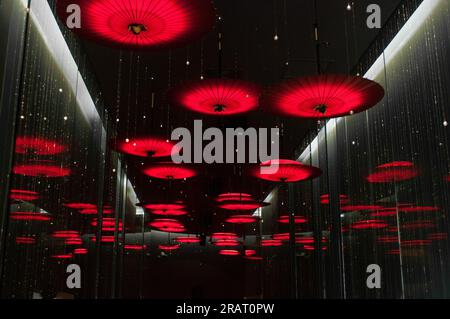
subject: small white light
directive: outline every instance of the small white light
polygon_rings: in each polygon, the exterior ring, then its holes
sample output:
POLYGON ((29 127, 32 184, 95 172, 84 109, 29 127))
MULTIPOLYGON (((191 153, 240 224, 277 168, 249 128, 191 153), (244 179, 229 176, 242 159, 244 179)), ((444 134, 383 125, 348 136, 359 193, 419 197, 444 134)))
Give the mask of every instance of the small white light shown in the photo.
POLYGON ((68 119, 68 117, 66 116, 64 116, 64 121, 67 121, 68 119))
POLYGON ((126 144, 127 143, 130 141, 127 137, 125 140, 126 144))
POLYGON ((188 61, 190 60, 186 61, 186 65, 189 66, 190 65, 190 61, 188 61))
POLYGON ((352 7, 350 3, 348 3, 346 9, 349 11, 353 10, 352 9, 352 7))
POLYGON ((118 117, 116 120, 116 122, 119 122, 120 121, 118 117))
POLYGON ((276 35, 275 33, 274 39, 276 42, 279 38, 277 34, 276 35))
POLYGON ((22 116, 21 114, 20 119, 24 119, 25 118, 23 114, 22 116))
POLYGON ((203 74, 201 77, 200 75, 200 79, 203 80, 204 78, 203 74))
POLYGON ((448 126, 448 122, 446 121, 444 121, 443 124, 446 128, 448 126))
POLYGON ((63 93, 61 92, 63 92, 63 89, 61 88, 59 88, 59 92, 63 93))

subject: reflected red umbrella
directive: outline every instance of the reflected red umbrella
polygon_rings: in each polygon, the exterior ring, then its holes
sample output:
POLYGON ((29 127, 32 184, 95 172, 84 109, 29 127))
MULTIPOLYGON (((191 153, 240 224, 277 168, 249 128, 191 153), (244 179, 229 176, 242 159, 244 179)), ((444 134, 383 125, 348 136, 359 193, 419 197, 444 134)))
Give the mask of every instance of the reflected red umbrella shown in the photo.
POLYGON ((78 231, 68 230, 61 230, 59 231, 55 231, 51 236, 54 238, 68 239, 69 238, 78 238, 80 237, 80 233, 78 231))
POLYGON ((377 238, 377 242, 380 243, 398 243, 399 241, 399 237, 395 235, 396 236, 381 236, 377 238))
POLYGON ((436 226, 434 222, 430 220, 419 220, 415 221, 403 223, 401 226, 401 229, 406 230, 422 229, 426 229, 435 228, 436 226))
POLYGON ((12 200, 23 201, 33 201, 39 199, 39 195, 37 192, 25 190, 12 189, 10 192, 10 197, 12 200))
POLYGON ((269 203, 262 202, 250 200, 226 200, 228 201, 223 201, 218 204, 218 207, 222 209, 229 210, 234 210, 232 211, 241 210, 245 211, 248 210, 255 210, 262 207, 270 205, 269 203))
POLYGON ((52 255, 51 258, 58 259, 62 259, 62 260, 66 259, 70 259, 74 256, 70 253, 66 254, 64 254, 52 255))
POLYGON ((150 225, 150 226, 157 229, 161 231, 170 232, 183 232, 186 230, 182 223, 174 219, 156 219, 148 224, 150 225))
POLYGON ((169 252, 177 250, 181 247, 179 244, 168 244, 164 245, 158 245, 159 249, 164 251, 169 252))
POLYGON ((217 202, 230 201, 252 201, 253 199, 252 195, 244 193, 224 193, 217 196, 216 199, 217 202))
POLYGON ((361 220, 363 221, 358 221, 351 224, 351 228, 357 230, 376 229, 380 229, 388 227, 389 225, 388 223, 382 220, 361 220))
POLYGON ((440 232, 442 233, 432 233, 427 236, 428 239, 431 240, 437 240, 435 241, 443 240, 447 240, 448 238, 448 234, 444 232, 440 232))
POLYGON ((196 237, 193 237, 182 236, 175 238, 175 241, 179 243, 186 244, 193 244, 200 243, 200 238, 196 237))
POLYGON ((146 175, 154 178, 168 180, 175 180, 192 178, 197 174, 195 170, 186 166, 179 164, 168 162, 153 164, 145 169, 143 172, 146 175))
POLYGON ((260 220, 259 219, 258 217, 249 215, 234 215, 225 219, 225 222, 233 224, 244 224, 255 223, 260 220))
POLYGON ((391 208, 385 208, 377 211, 370 214, 370 217, 388 217, 397 216, 397 208, 393 207, 391 208))
POLYGON ((19 175, 34 177, 46 177, 50 178, 63 177, 69 176, 71 174, 71 170, 69 168, 65 168, 61 166, 54 165, 48 164, 53 162, 43 161, 33 161, 33 164, 18 164, 13 167, 13 173, 19 175))
POLYGON ((220 250, 219 253, 220 255, 227 256, 236 256, 240 255, 239 251, 235 250, 220 250))
POLYGON ((421 239, 419 240, 415 239, 413 240, 404 240, 401 242, 402 248, 403 246, 408 247, 418 247, 429 246, 432 244, 432 240, 425 239, 421 239))
MULTIPOLYGON (((115 241, 115 236, 113 235, 103 235, 101 238, 100 242, 103 243, 114 243, 115 241)), ((96 236, 93 236, 89 239, 93 242, 96 242, 96 236)), ((121 238, 119 238, 119 241, 121 241, 121 238)))
MULTIPOLYGON (((294 216, 294 223, 297 224, 302 224, 307 223, 307 221, 306 217, 300 216, 294 216)), ((278 222, 282 224, 289 224, 289 215, 283 215, 278 218, 278 222)))
POLYGON ((257 254, 256 250, 251 249, 247 249, 244 251, 244 255, 248 257, 251 256, 255 256, 257 254))
POLYGON ((314 244, 315 240, 313 236, 304 236, 302 237, 296 238, 296 243, 299 244, 314 244))
POLYGON ((401 212, 409 213, 420 212, 435 212, 440 210, 440 208, 436 206, 417 206, 410 204, 402 204, 398 205, 398 210, 401 212))
POLYGON ((375 172, 372 173, 366 178, 368 182, 373 183, 380 183, 397 182, 410 180, 418 176, 419 176, 419 172, 413 163, 405 161, 397 161, 377 166, 375 172))
POLYGON ((170 99, 173 103, 180 106, 195 112, 211 115, 226 116, 239 114, 248 112, 257 108, 259 104, 260 88, 254 84, 234 79, 207 79, 200 81, 185 83, 175 88, 169 93, 170 99))
POLYGON ((84 255, 88 254, 88 250, 85 248, 76 248, 75 250, 74 248, 73 254, 78 255, 84 255))
POLYGON ((52 140, 39 137, 22 136, 17 138, 15 146, 15 152, 19 154, 32 154, 42 156, 59 154, 66 151, 67 147, 57 142, 52 140))
POLYGON ((315 118, 319 119, 340 117, 364 111, 370 108, 380 102, 384 96, 384 89, 377 83, 364 78, 350 75, 337 75, 328 74, 324 75, 311 76, 289 80, 283 83, 271 87, 263 97, 262 104, 269 108, 274 112, 284 116, 288 116, 306 118, 315 118))
POLYGON ((221 232, 216 232, 211 235, 211 239, 221 240, 219 239, 228 240, 237 239, 238 237, 238 235, 234 233, 225 232, 227 233, 221 232))
POLYGON ((269 239, 263 239, 265 240, 261 240, 261 246, 266 247, 279 247, 283 245, 283 242, 281 240, 269 239))
POLYGON ((259 256, 244 256, 244 259, 254 261, 259 261, 263 260, 263 257, 259 256))
POLYGON ((65 238, 64 244, 67 245, 82 245, 83 243, 82 239, 80 238, 67 238, 66 240, 65 238))
POLYGON ((10 217, 11 220, 26 221, 50 221, 52 217, 47 214, 35 212, 11 212, 10 217))
POLYGON ((128 139, 121 140, 116 143, 112 143, 115 148, 119 152, 131 155, 142 157, 167 157, 178 152, 179 150, 172 141, 166 139, 153 137, 146 138, 142 138, 128 139))
POLYGON ((175 202, 151 202, 141 203, 137 206, 141 206, 146 209, 154 211, 175 210, 182 210, 186 208, 186 205, 182 202, 179 201, 175 202))
POLYGON ((322 173, 320 169, 312 166, 308 166, 296 161, 283 159, 278 159, 274 160, 270 160, 262 163, 258 166, 252 169, 252 175, 260 179, 277 182, 296 182, 301 181, 308 180, 319 177, 322 173))
MULTIPOLYGON (((115 218, 105 218, 105 216, 102 220, 102 231, 107 232, 111 232, 115 231, 116 226, 116 222, 115 218)), ((96 227, 97 227, 98 223, 98 218, 94 218, 91 223, 91 226, 96 227)), ((122 231, 123 227, 123 224, 121 220, 119 220, 118 223, 118 231, 122 231)))
POLYGON ((221 239, 214 242, 214 245, 220 247, 235 247, 240 245, 241 244, 240 242, 236 240, 221 239))
POLYGON ((57 5, 57 13, 62 22, 72 19, 73 11, 68 9, 69 4, 80 5, 82 16, 81 28, 71 28, 74 32, 85 38, 111 46, 129 49, 158 49, 187 43, 199 38, 212 28, 214 21, 214 9, 210 0, 183 1, 171 0, 143 0, 135 1, 113 0, 58 0, 57 5))
POLYGON ((31 244, 29 245, 37 243, 36 242, 36 238, 27 236, 17 236, 15 242, 16 240, 16 244, 26 244, 24 245, 31 244))
POLYGON ((183 210, 172 210, 168 209, 170 210, 155 210, 151 211, 152 214, 166 216, 183 216, 188 214, 188 212, 183 210))
MULTIPOLYGON (((82 215, 98 215, 99 213, 100 212, 96 209, 82 209, 78 212, 82 215)), ((112 213, 114 212, 112 208, 106 208, 106 206, 103 210, 103 214, 106 215, 114 214, 112 213)))
POLYGON ((280 233, 276 234, 274 234, 273 233, 272 238, 276 240, 281 240, 286 241, 290 239, 290 234, 288 233, 280 233))
POLYGON ((128 244, 127 244, 123 246, 125 250, 130 251, 142 251, 146 249, 147 247, 148 246, 144 245, 128 244))

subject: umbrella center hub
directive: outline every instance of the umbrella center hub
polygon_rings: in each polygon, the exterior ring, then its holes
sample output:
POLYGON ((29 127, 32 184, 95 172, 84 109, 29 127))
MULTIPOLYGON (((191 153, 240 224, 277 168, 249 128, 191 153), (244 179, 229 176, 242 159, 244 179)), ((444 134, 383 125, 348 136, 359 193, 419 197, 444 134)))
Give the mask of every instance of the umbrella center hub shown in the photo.
POLYGON ((148 157, 152 157, 157 153, 155 151, 151 150, 149 151, 147 151, 147 155, 148 157))
POLYGON ((226 106, 222 104, 215 104, 214 107, 214 111, 217 112, 223 112, 225 110, 226 106))
POLYGON ((147 31, 147 27, 143 24, 139 23, 133 23, 128 25, 128 30, 135 35, 140 35, 141 33, 142 32, 147 31))
POLYGON ((325 104, 319 104, 315 106, 314 109, 316 111, 322 113, 320 114, 325 114, 327 110, 327 105, 325 104))

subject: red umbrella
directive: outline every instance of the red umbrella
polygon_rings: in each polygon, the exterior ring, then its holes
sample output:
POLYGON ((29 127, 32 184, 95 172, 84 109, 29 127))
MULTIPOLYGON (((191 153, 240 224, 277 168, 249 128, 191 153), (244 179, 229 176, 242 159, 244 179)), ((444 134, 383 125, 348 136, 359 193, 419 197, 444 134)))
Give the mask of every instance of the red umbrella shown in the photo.
POLYGON ((235 250, 220 250, 219 253, 220 255, 227 256, 236 256, 240 255, 239 251, 235 250))
POLYGON ((434 228, 437 226, 436 225, 433 221, 429 220, 418 220, 416 221, 408 222, 404 223, 401 225, 401 229, 406 230, 425 229, 429 229, 434 228))
POLYGON ((376 211, 381 210, 385 207, 378 205, 369 205, 361 204, 359 205, 349 205, 341 206, 341 211, 345 212, 360 211, 376 211))
POLYGON ((247 249, 244 251, 244 255, 248 257, 251 256, 255 256, 257 254, 256 250, 251 249, 247 249))
POLYGON ((10 217, 11 220, 31 221, 50 221, 52 217, 47 214, 35 212, 11 212, 10 217))
POLYGON ((240 210, 255 210, 262 207, 270 205, 269 203, 262 202, 250 200, 227 200, 219 203, 218 206, 219 208, 227 210, 235 210, 233 211, 240 210))
POLYGON ((196 237, 191 237, 181 236, 176 238, 175 237, 175 241, 179 243, 188 244, 193 244, 198 243, 200 242, 200 238, 196 237))
POLYGON ((18 236, 20 237, 16 237, 16 244, 35 244, 36 242, 36 238, 32 237, 24 236, 18 236))
POLYGON ((442 232, 440 233, 433 233, 429 234, 427 238, 431 240, 437 240, 435 241, 443 240, 447 240, 448 238, 448 233, 442 232))
POLYGON ((245 224, 256 223, 259 219, 258 217, 250 215, 234 215, 225 219, 225 222, 233 224, 245 224))
POLYGON ((169 244, 165 245, 160 245, 158 246, 161 250, 170 252, 176 250, 177 250, 181 247, 180 246, 179 244, 169 244))
MULTIPOLYGON (((321 204, 328 205, 330 202, 330 196, 329 194, 325 194, 320 196, 320 200, 321 204)), ((349 202, 349 198, 348 195, 344 195, 342 194, 340 195, 339 196, 339 200, 340 204, 346 204, 349 202)))
POLYGON ((258 107, 259 103, 260 89, 256 85, 239 80, 229 79, 207 79, 201 81, 186 83, 174 89, 170 92, 170 100, 175 104, 193 111, 210 115, 226 116, 239 114, 248 112, 258 107))
POLYGON ((75 250, 74 248, 73 254, 78 255, 86 255, 88 252, 89 251, 85 248, 76 248, 75 250))
POLYGON ((238 237, 238 235, 234 233, 228 233, 216 232, 211 235, 211 239, 215 239, 220 240, 220 239, 227 240, 237 239, 238 237))
POLYGON ((66 151, 67 147, 55 141, 43 138, 37 137, 32 137, 24 136, 16 138, 15 152, 19 154, 29 154, 29 153, 37 155, 55 155, 66 151))
POLYGON ((97 207, 96 205, 89 203, 74 202, 70 203, 67 203, 62 205, 68 208, 77 210, 90 209, 96 209, 97 207))
POLYGON ((83 243, 82 239, 80 238, 67 238, 66 240, 65 238, 64 244, 67 245, 82 245, 83 243))
MULTIPOLYGON (((116 225, 116 221, 115 218, 103 218, 102 221, 102 231, 107 232, 114 232, 116 228, 115 225, 116 225)), ((96 218, 94 218, 91 223, 91 226, 96 227, 97 227, 98 223, 98 219, 96 218)), ((119 220, 118 223, 118 231, 122 231, 123 227, 123 224, 121 220, 119 220)))
POLYGON ((168 209, 170 210, 155 210, 151 211, 152 214, 166 216, 183 216, 189 214, 187 211, 181 210, 172 210, 168 209))
POLYGON ((154 164, 148 167, 144 170, 144 174, 151 177, 159 179, 169 180, 173 180, 184 179, 190 178, 196 175, 196 171, 192 168, 186 167, 181 164, 178 164, 169 162, 160 163, 154 164))
POLYGON ((395 182, 406 181, 414 178, 418 176, 419 172, 413 163, 404 161, 401 162, 397 161, 377 166, 375 171, 366 177, 367 181, 371 183, 382 183, 395 182))
POLYGON ((138 206, 142 206, 146 209, 154 211, 177 210, 183 210, 186 206, 183 202, 177 201, 179 202, 150 202, 142 203, 138 204, 138 206))
POLYGON ((381 220, 361 220, 363 221, 358 221, 351 224, 351 227, 356 230, 376 229, 380 229, 388 227, 390 225, 386 222, 381 220))
POLYGON ((261 246, 266 247, 279 247, 283 245, 283 242, 281 240, 271 239, 263 239, 265 240, 261 240, 261 246))
POLYGON ((59 231, 55 231, 52 235, 53 238, 59 238, 63 239, 74 238, 78 238, 80 237, 80 233, 78 231, 68 230, 63 230, 59 231))
POLYGON ((276 159, 267 161, 252 169, 252 175, 258 178, 265 180, 277 182, 296 182, 300 181, 309 180, 318 177, 322 174, 322 171, 318 168, 312 166, 308 166, 296 161, 283 159, 276 159), (268 167, 274 167, 271 169, 268 167))
POLYGON ((10 192, 10 197, 12 200, 23 201, 33 201, 39 199, 39 195, 37 192, 25 190, 12 189, 10 192))
POLYGON ((240 245, 240 242, 236 240, 222 239, 221 239, 214 242, 214 245, 220 247, 235 247, 240 245))
POLYGON ((119 152, 131 155, 142 157, 166 157, 178 152, 178 149, 173 142, 165 139, 153 137, 149 137, 147 138, 143 138, 127 139, 118 141, 116 146, 113 142, 113 144, 119 152))
POLYGON ((64 254, 54 255, 50 256, 55 259, 70 259, 74 256, 70 253, 68 254, 64 254))
POLYGON ((217 196, 216 199, 217 202, 230 201, 251 201, 253 200, 252 195, 244 193, 224 193, 217 196))
POLYGON ((214 21, 214 8, 209 0, 184 1, 170 0, 132 0, 128 1, 120 0, 58 0, 57 5, 57 13, 64 24, 72 12, 66 8, 73 3, 81 7, 81 28, 73 28, 73 31, 81 36, 104 44, 122 48, 137 49, 154 49, 187 43, 200 37, 212 28, 214 21))
POLYGON ((51 178, 58 177, 65 177, 71 175, 71 169, 55 165, 51 165, 48 161, 33 161, 33 164, 18 164, 13 167, 13 173, 15 174, 33 177, 47 177, 51 178))
POLYGON ((148 224, 150 225, 150 226, 157 229, 161 231, 170 232, 183 232, 186 230, 182 223, 174 219, 156 219, 148 224))
POLYGON ((262 99, 262 104, 266 106, 276 113, 287 116, 306 118, 332 118, 344 116, 364 111, 380 102, 384 96, 384 89, 377 83, 364 78, 348 75, 328 75, 311 76, 293 79, 281 84, 273 86, 262 99))
POLYGON ((148 247, 145 245, 140 245, 130 244, 126 244, 125 246, 124 244, 124 249, 130 251, 142 251, 146 249, 148 247))
POLYGON ((254 261, 258 261, 263 260, 263 257, 259 256, 244 256, 244 259, 254 261))

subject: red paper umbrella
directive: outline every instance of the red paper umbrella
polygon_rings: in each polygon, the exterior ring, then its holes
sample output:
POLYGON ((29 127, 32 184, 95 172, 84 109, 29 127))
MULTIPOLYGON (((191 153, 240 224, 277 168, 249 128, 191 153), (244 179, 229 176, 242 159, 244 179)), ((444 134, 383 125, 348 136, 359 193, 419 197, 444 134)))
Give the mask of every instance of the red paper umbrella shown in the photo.
POLYGON ((235 250, 220 250, 219 253, 220 255, 227 256, 236 256, 240 255, 239 251, 235 250))
POLYGON ((67 203, 62 205, 68 208, 77 210, 90 209, 96 209, 97 207, 96 205, 88 203, 75 202, 71 203, 67 203))
POLYGON ((29 164, 20 164, 13 167, 13 173, 15 174, 33 177, 47 177, 51 178, 60 177, 65 177, 71 175, 71 169, 59 166, 41 163, 41 161, 34 161, 37 163, 29 164))
POLYGON ((216 200, 217 202, 230 201, 251 201, 253 200, 252 195, 244 193, 225 193, 217 196, 216 200))
POLYGON ((157 210, 151 211, 151 213, 156 215, 171 216, 183 216, 188 214, 188 212, 183 210, 174 210, 168 209, 170 210, 157 210))
POLYGON ((263 257, 259 256, 244 256, 244 259, 252 261, 259 261, 263 260, 263 257))
POLYGON ((263 99, 263 104, 275 112, 285 116, 289 116, 307 118, 331 118, 344 116, 364 111, 377 104, 384 96, 384 89, 378 84, 370 80, 359 77, 347 75, 320 75, 294 79, 272 87, 263 99))
POLYGON ((168 140, 160 138, 137 138, 135 139, 128 139, 122 140, 118 142, 116 147, 119 152, 132 155, 143 157, 163 157, 170 156, 174 153, 178 153, 178 149, 174 143, 168 140))
MULTIPOLYGON (((294 223, 297 224, 302 224, 307 222, 307 220, 305 217, 301 216, 294 216, 294 223)), ((278 222, 284 224, 289 224, 289 215, 283 215, 278 218, 278 222)))
POLYGON ((397 214, 397 208, 393 207, 394 208, 385 208, 377 211, 370 214, 371 217, 389 217, 396 216, 397 214))
POLYGON ((240 245, 240 242, 236 240, 233 240, 221 239, 214 242, 214 245, 220 247, 235 247, 240 245))
POLYGON ((265 240, 261 240, 261 246, 266 247, 279 247, 283 245, 283 242, 281 240, 269 239, 263 239, 265 240))
POLYGON ((74 256, 70 253, 68 254, 64 254, 54 255, 50 256, 55 259, 70 259, 74 256))
MULTIPOLYGON (((102 231, 107 232, 115 231, 115 228, 116 222, 115 218, 103 218, 102 221, 102 231)), ((91 222, 91 226, 96 227, 97 227, 98 223, 98 219, 96 218, 91 222)), ((118 223, 118 231, 122 231, 123 227, 123 224, 121 220, 119 220, 118 223)))
POLYGON ((88 252, 89 251, 85 248, 77 248, 73 250, 73 254, 78 255, 86 255, 88 252))
POLYGON ((51 236, 54 238, 68 239, 69 238, 79 238, 80 236, 80 235, 78 231, 66 230, 62 230, 60 231, 55 231, 51 236))
POLYGON ((276 240, 281 240, 285 241, 290 239, 290 234, 288 233, 281 233, 277 234, 274 234, 273 233, 272 238, 276 240))
POLYGON ((312 166, 308 166, 296 161, 283 159, 278 159, 274 160, 270 160, 260 164, 260 165, 252 170, 252 174, 256 177, 265 180, 277 182, 296 182, 300 181, 309 180, 318 177, 322 174, 322 171, 318 168, 312 166))
POLYGON ((413 163, 404 161, 397 161, 377 166, 375 172, 372 173, 366 178, 368 182, 373 183, 382 183, 395 182, 406 181, 414 178, 418 176, 419 172, 413 163))
POLYGON ((358 211, 376 211, 381 210, 385 207, 378 205, 344 205, 346 206, 341 206, 341 211, 345 212, 358 211))
POLYGON ((228 233, 216 232, 218 233, 213 233, 211 236, 212 239, 221 240, 221 239, 226 240, 230 240, 239 238, 238 237, 238 235, 234 233, 228 233))
POLYGON ((364 221, 360 221, 352 223, 351 227, 354 229, 358 230, 375 229, 380 229, 385 228, 389 226, 389 224, 384 221, 380 220, 362 220, 364 221))
POLYGON ((258 217, 249 215, 234 215, 225 219, 225 222, 233 224, 243 224, 256 223, 259 219, 258 217))
POLYGON ((124 244, 124 249, 130 251, 142 251, 146 249, 148 247, 145 245, 140 245, 130 244, 126 244, 125 246, 124 244))
POLYGON ((19 137, 16 139, 15 152, 21 154, 50 155, 54 155, 66 151, 67 147, 58 143, 58 142, 38 137, 19 137))
POLYGON ((51 217, 47 214, 40 213, 36 212, 11 212, 10 217, 11 220, 30 221, 50 221, 51 217))
POLYGON ((160 245, 158 246, 161 250, 170 252, 176 250, 177 250, 181 247, 180 246, 179 244, 170 244, 166 245, 160 245))
POLYGON ((37 192, 25 190, 12 189, 10 193, 10 197, 12 200, 23 201, 31 201, 36 200, 39 198, 39 194, 37 192))
POLYGON ((184 179, 190 178, 196 175, 196 171, 194 169, 183 166, 184 165, 168 162, 162 163, 154 164, 150 166, 144 170, 144 174, 151 177, 159 179, 169 180, 173 180, 184 179))
POLYGON ((178 221, 174 219, 156 219, 148 224, 150 225, 150 226, 159 230, 167 232, 181 232, 185 231, 183 224, 178 221))
MULTIPOLYGON (((103 243, 114 243, 115 241, 115 236, 113 235, 104 235, 103 237, 102 235, 100 242, 103 243)), ((96 238, 94 235, 92 238, 91 236, 91 241, 94 242, 96 242, 96 238)))
POLYGON ((142 206, 146 209, 154 211, 173 210, 182 210, 187 206, 181 202, 175 202, 171 203, 167 202, 147 202, 149 203, 138 204, 138 206, 142 206))
MULTIPOLYGON (((96 209, 89 208, 85 209, 82 209, 78 212, 82 215, 98 215, 99 213, 100 212, 96 209)), ((114 211, 112 208, 104 206, 103 211, 102 211, 104 215, 109 215, 113 213, 114 211)))
POLYGON ((170 94, 170 98, 173 103, 193 111, 210 115, 228 116, 247 112, 257 108, 259 104, 260 89, 256 85, 239 80, 227 79, 209 79, 185 84, 172 90, 170 94))
MULTIPOLYGON (((330 196, 329 194, 325 194, 320 196, 320 200, 321 204, 328 205, 330 202, 330 196)), ((343 194, 339 195, 339 201, 341 205, 343 204, 347 204, 349 201, 349 199, 347 195, 341 195, 343 194)))
POLYGON ((65 239, 64 244, 67 245, 82 245, 83 243, 82 239, 80 238, 67 238, 69 239, 65 239))
POLYGON ((315 240, 314 237, 310 236, 303 236, 305 237, 300 237, 296 239, 296 243, 299 244, 314 244, 315 240))
POLYGON ((257 254, 256 250, 251 249, 247 249, 244 251, 244 255, 247 257, 251 256, 255 256, 257 254))
POLYGON ((222 201, 218 206, 219 208, 227 210, 255 210, 262 207, 269 205, 271 205, 268 203, 250 200, 245 200, 241 201, 237 200, 230 200, 228 201, 222 201))
POLYGON ((200 242, 200 238, 194 237, 184 237, 183 236, 175 238, 175 241, 179 243, 188 244, 193 244, 198 243, 200 242))
POLYGON ((202 36, 214 25, 214 10, 210 1, 206 0, 187 1, 167 0, 98 0, 94 1, 88 0, 59 0, 57 6, 57 12, 60 18, 64 22, 69 18, 72 11, 67 9, 68 5, 75 4, 80 5, 82 15, 81 28, 73 28, 73 31, 83 37, 112 46, 134 49, 154 49, 187 43, 202 36))
POLYGON ((16 237, 16 244, 34 244, 36 243, 36 239, 34 237, 20 236, 18 237, 16 237))

